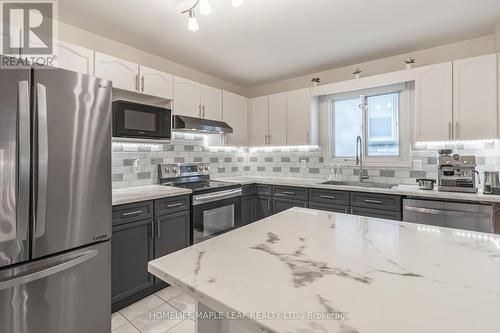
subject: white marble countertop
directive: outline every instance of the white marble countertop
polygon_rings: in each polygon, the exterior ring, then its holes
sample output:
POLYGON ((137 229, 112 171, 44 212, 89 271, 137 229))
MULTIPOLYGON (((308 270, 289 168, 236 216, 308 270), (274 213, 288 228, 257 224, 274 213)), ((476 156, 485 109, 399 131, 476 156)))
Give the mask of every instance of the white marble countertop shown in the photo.
POLYGON ((425 190, 421 190, 415 185, 398 185, 390 189, 351 186, 337 185, 326 185, 321 183, 327 180, 297 178, 275 177, 259 177, 231 177, 217 178, 216 180, 248 184, 256 183, 265 184, 291 186, 330 189, 334 190, 355 191, 371 193, 389 194, 427 198, 438 199, 455 200, 490 203, 500 203, 500 195, 484 195, 480 189, 479 193, 467 193, 445 192, 441 192, 436 189, 432 191, 425 190))
POLYGON ((142 186, 123 188, 117 189, 113 189, 112 194, 112 202, 113 206, 118 205, 136 202, 159 199, 162 198, 191 194, 192 192, 191 190, 187 189, 171 187, 172 186, 152 185, 147 186, 142 186))
POLYGON ((493 235, 311 210, 294 208, 148 263, 150 272, 187 293, 215 311, 237 311, 245 314, 247 323, 260 332, 412 333, 441 333, 500 332, 500 237, 493 235), (325 319, 308 317, 310 313, 321 316, 331 313, 348 315, 348 319, 336 318, 325 319), (275 317, 273 319, 257 318, 252 312, 266 312, 275 317), (286 319, 282 316, 287 312, 300 315, 298 319, 286 319))

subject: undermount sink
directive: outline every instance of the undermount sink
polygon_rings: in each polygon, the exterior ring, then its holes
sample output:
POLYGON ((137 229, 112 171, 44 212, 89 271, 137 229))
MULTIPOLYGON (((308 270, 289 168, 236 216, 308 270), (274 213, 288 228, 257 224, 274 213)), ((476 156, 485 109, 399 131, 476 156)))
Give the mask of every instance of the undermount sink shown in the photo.
POLYGON ((321 183, 325 185, 346 186, 362 187, 369 188, 377 188, 386 189, 390 189, 395 186, 393 185, 386 184, 380 183, 374 183, 351 181, 329 181, 321 183))

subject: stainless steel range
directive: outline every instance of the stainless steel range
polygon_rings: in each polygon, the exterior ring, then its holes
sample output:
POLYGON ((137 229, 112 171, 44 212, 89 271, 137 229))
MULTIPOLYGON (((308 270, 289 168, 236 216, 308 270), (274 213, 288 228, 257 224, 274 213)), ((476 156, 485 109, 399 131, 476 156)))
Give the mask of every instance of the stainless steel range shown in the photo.
POLYGON ((241 201, 242 189, 240 184, 210 180, 209 169, 209 165, 205 163, 186 163, 182 164, 159 164, 159 183, 163 185, 186 188, 193 190, 191 216, 192 232, 192 242, 196 243, 234 229, 241 225, 241 201))
POLYGON ((462 156, 455 154, 452 156, 439 156, 439 166, 438 175, 439 191, 454 192, 462 192, 475 193, 479 191, 476 185, 476 175, 479 175, 475 168, 477 167, 475 156, 462 156))

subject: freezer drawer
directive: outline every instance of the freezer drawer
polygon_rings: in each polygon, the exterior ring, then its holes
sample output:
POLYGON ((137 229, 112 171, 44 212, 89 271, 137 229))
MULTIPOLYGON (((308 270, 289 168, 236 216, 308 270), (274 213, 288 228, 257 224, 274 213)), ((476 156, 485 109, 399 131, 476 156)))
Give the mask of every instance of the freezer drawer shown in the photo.
POLYGON ((19 333, 79 333, 100 332, 107 333, 111 332, 110 249, 110 240, 96 245, 71 252, 7 269, 0 270, 0 332, 19 333))
POLYGON ((471 204, 454 202, 434 201, 406 199, 403 202, 404 207, 403 218, 404 222, 412 222, 422 224, 459 229, 481 232, 494 233, 494 214, 492 205, 478 204, 471 204))

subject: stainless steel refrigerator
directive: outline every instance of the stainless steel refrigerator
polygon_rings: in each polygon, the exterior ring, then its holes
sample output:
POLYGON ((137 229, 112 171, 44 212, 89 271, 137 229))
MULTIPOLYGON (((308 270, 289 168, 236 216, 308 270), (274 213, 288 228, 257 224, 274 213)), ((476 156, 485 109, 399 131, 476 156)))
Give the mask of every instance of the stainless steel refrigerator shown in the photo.
POLYGON ((0 333, 93 333, 110 332, 111 302, 110 282, 111 190, 111 82, 60 69, 0 69, 0 333))

